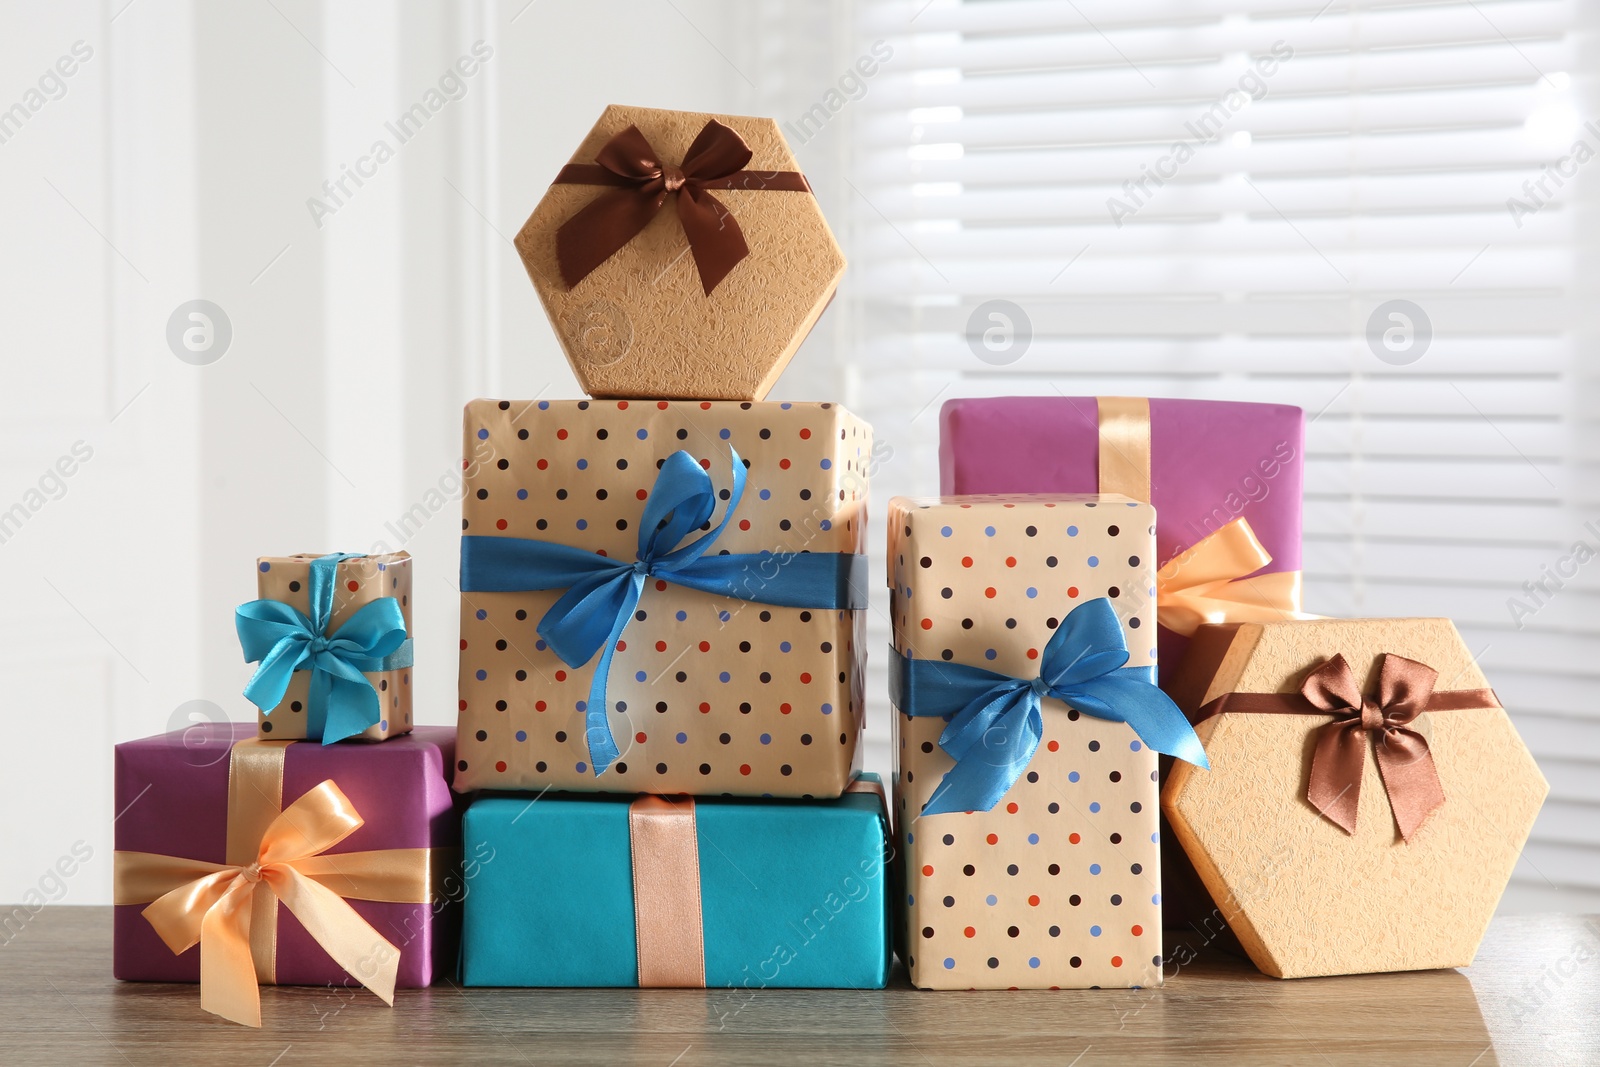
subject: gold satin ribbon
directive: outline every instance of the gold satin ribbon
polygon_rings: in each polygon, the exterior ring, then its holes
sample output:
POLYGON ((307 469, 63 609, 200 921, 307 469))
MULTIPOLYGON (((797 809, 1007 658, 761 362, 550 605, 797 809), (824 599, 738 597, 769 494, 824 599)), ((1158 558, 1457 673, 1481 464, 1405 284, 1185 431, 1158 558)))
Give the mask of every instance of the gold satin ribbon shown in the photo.
POLYGON ((201 945, 201 1004, 204 1009, 245 1025, 260 1026, 259 982, 274 982, 277 905, 281 901, 336 963, 391 1006, 400 953, 352 908, 346 898, 402 903, 428 903, 432 898, 432 875, 437 857, 433 849, 398 849, 322 855, 363 825, 361 816, 332 780, 324 781, 281 811, 285 750, 290 742, 248 739, 231 749, 226 863, 218 863, 157 854, 119 851, 115 854, 114 903, 148 904, 143 913, 174 954, 201 945))
MULTIPOLYGON (((1157 574, 1158 624, 1181 635, 1191 636, 1202 623, 1261 622, 1316 618, 1301 611, 1301 571, 1292 571, 1247 577, 1270 563, 1273 558, 1259 542, 1245 518, 1235 519, 1168 562, 1157 574)), ((1151 417, 1148 397, 1098 397, 1098 485, 1100 493, 1115 493, 1148 503, 1152 498, 1151 417)))
POLYGON ((705 988, 703 929, 695 806, 692 796, 674 799, 643 794, 630 803, 629 819, 639 987, 705 988))

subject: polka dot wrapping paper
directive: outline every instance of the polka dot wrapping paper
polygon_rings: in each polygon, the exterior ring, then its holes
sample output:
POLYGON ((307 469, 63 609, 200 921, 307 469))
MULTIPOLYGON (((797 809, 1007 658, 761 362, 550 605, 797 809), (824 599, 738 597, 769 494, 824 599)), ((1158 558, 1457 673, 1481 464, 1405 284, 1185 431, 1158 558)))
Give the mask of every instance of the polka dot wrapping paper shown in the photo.
MULTIPOLYGON (((862 722, 863 611, 784 607, 731 599, 651 578, 618 644, 609 677, 610 724, 622 756, 598 778, 591 769, 584 722, 595 661, 571 668, 539 636, 536 625, 564 591, 462 593, 459 728, 455 788, 837 797, 853 777, 862 722)), ((548 540, 632 561, 638 551, 638 523, 662 461, 681 449, 700 461, 726 502, 732 449, 748 464, 745 494, 711 553, 862 552, 868 475, 873 452, 870 426, 835 404, 637 400, 529 401, 475 400, 466 406, 463 534, 548 540)))
MULTIPOLYGON (((1157 759, 1128 725, 1081 715, 1053 698, 1042 701, 1043 738, 1025 773, 990 811, 917 816, 953 762, 938 745, 944 719, 895 714, 895 807, 907 879, 902 908, 911 981, 922 988, 1067 988, 1154 986, 1162 982, 1157 759)), ((1129 667, 1154 665, 1154 508, 1116 496, 976 496, 894 500, 889 503, 889 560, 895 651, 909 656, 970 664, 1024 679, 1037 677, 1039 656, 1054 630, 1074 607, 1096 597, 1109 597, 1130 650, 1129 667)))
MULTIPOLYGON (((405 552, 351 558, 337 563, 330 635, 364 605, 383 597, 393 597, 398 602, 408 633, 412 637, 412 580, 411 557, 405 552)), ((382 717, 378 723, 348 740, 380 741, 412 731, 412 667, 364 674, 378 695, 382 717)), ((304 614, 310 612, 309 583, 310 564, 320 553, 258 558, 258 597, 286 603, 304 614)), ((304 670, 293 673, 283 700, 269 712, 258 712, 259 737, 278 739, 302 739, 307 737, 306 704, 312 672, 304 670)))

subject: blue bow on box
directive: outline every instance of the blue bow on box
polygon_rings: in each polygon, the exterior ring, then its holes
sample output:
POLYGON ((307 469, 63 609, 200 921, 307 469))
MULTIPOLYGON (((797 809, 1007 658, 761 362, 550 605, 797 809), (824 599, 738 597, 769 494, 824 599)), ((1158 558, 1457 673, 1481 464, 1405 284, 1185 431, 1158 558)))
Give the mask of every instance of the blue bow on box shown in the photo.
POLYGON ((709 474, 688 452, 677 451, 664 460, 638 523, 638 551, 634 561, 613 559, 584 548, 535 539, 469 535, 462 538, 460 587, 463 592, 514 592, 561 589, 567 590, 538 622, 537 632, 568 666, 578 668, 599 653, 585 710, 587 743, 594 774, 601 775, 620 754, 607 717, 607 680, 616 644, 633 615, 648 577, 713 594, 778 606, 817 609, 856 609, 866 607, 866 557, 836 553, 793 553, 707 554, 729 523, 745 491, 746 469, 737 452, 730 449, 732 480, 726 511, 715 528, 710 525, 718 498, 709 474), (695 530, 705 530, 703 537, 685 541, 695 530))
POLYGON ((1083 602, 1069 613, 1042 650, 1039 677, 1028 680, 965 664, 919 659, 893 652, 896 669, 891 671, 891 700, 904 715, 948 719, 938 745, 956 762, 930 797, 921 814, 990 810, 1025 771, 1043 736, 1042 699, 1055 698, 1081 713, 1105 720, 1126 722, 1147 747, 1203 767, 1209 766, 1201 743, 1181 711, 1154 683, 1152 667, 1125 667, 1129 655, 1121 627, 1109 600, 1103 597, 1083 602))
POLYGON ((412 649, 400 605, 394 597, 381 597, 362 606, 332 634, 328 633, 332 610, 337 564, 362 555, 333 553, 311 561, 308 588, 310 617, 282 601, 260 599, 243 604, 236 611, 236 629, 247 662, 260 662, 243 695, 268 715, 283 699, 294 671, 310 670, 306 737, 329 744, 360 733, 382 720, 380 698, 365 674, 412 666, 412 649))

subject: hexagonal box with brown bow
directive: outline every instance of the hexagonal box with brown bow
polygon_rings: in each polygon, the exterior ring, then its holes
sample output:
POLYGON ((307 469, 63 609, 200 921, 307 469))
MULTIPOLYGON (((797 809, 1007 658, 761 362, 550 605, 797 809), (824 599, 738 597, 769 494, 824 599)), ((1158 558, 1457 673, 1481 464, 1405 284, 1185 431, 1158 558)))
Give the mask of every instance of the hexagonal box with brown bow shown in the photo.
POLYGON ((775 120, 610 105, 518 232, 515 244, 583 390, 595 397, 760 400, 766 395, 830 300, 846 267, 844 258, 775 120))
POLYGON ((1209 771, 1175 763, 1163 788, 1162 810, 1211 901, 1173 900, 1184 889, 1176 876, 1163 885, 1169 904, 1200 915, 1192 925, 1210 940, 1229 928, 1262 972, 1283 978, 1466 966, 1471 962, 1547 793, 1548 785, 1456 628, 1446 618, 1275 622, 1201 627, 1171 686, 1173 697, 1195 724, 1212 765, 1209 771))

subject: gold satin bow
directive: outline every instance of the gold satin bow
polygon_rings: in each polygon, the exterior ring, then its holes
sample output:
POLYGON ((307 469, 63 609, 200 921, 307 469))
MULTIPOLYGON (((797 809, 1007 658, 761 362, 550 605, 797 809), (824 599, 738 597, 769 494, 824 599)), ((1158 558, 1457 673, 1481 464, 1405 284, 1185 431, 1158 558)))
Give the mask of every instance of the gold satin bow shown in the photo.
POLYGON ((142 912, 174 954, 201 945, 201 1005, 206 1010, 247 1026, 261 1025, 256 963, 252 950, 252 915, 257 894, 261 889, 284 904, 335 962, 392 1007, 400 953, 343 898, 420 902, 429 900, 430 849, 400 849, 321 855, 364 825, 361 816, 332 779, 320 783, 274 817, 261 836, 253 863, 225 864, 148 853, 117 852, 115 901, 120 904, 151 902, 142 912))
POLYGON ((1200 625, 1210 623, 1264 622, 1316 618, 1301 611, 1301 575, 1298 570, 1247 577, 1272 562, 1272 557, 1259 542, 1246 518, 1233 520, 1169 561, 1157 573, 1158 622, 1164 627, 1185 636, 1192 636, 1200 625))

